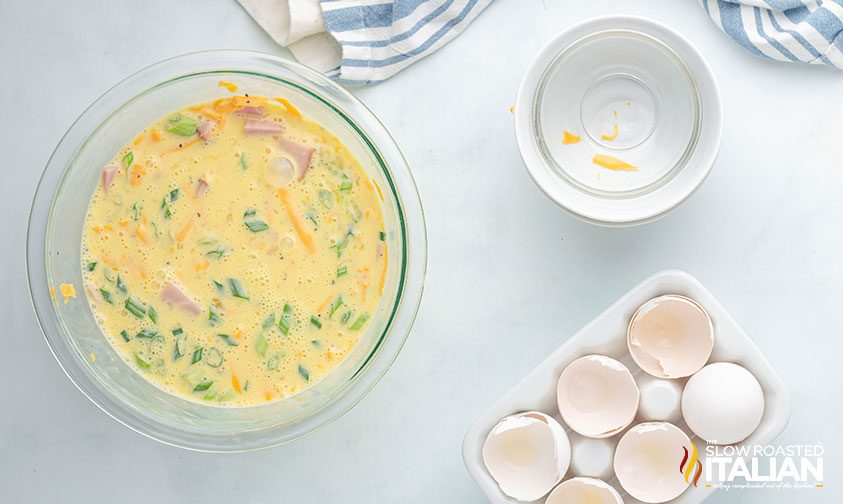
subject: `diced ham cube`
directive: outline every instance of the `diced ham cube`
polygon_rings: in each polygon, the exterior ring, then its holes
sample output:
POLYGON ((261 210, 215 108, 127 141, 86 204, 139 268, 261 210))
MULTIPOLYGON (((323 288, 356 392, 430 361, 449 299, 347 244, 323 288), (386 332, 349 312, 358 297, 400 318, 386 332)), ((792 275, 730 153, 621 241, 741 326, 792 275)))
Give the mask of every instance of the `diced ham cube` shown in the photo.
POLYGON ((115 176, 118 170, 118 167, 113 165, 109 165, 102 170, 101 177, 102 184, 105 192, 107 194, 113 182, 115 176))
POLYGON ((278 141, 281 148, 291 156, 295 162, 296 174, 296 178, 299 180, 303 179, 310 166, 313 154, 315 149, 304 144, 282 137, 278 141))
POLYGON ((245 106, 235 112, 239 114, 245 116, 260 117, 265 117, 266 113, 265 107, 261 106, 245 106))
POLYGON ((161 299, 172 305, 185 310, 193 315, 199 315, 202 311, 199 305, 177 286, 171 282, 168 282, 161 294, 161 299))
POLYGON ((210 136, 213 131, 213 124, 210 120, 201 121, 197 127, 197 132, 199 137, 203 140, 207 140, 210 136))
POLYGON ((198 181, 195 193, 197 197, 202 197, 207 191, 209 187, 209 184, 205 180, 200 178, 198 181))
POLYGON ((247 119, 244 128, 244 133, 247 135, 279 135, 284 131, 284 127, 281 123, 252 119, 247 119))

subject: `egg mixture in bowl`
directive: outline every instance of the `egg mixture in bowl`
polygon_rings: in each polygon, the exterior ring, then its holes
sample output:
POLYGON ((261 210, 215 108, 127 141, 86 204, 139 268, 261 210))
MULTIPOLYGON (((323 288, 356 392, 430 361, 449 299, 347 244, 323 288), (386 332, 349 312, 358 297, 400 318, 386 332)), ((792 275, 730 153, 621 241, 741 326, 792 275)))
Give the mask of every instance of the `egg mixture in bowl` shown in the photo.
POLYGON ((402 346, 414 318, 422 288, 426 245, 421 207, 407 165, 383 127, 357 100, 322 76, 284 60, 254 53, 214 50, 165 61, 136 74, 109 91, 81 116, 58 146, 39 185, 30 222, 28 265, 33 303, 51 349, 74 383, 108 414, 142 433, 171 444, 201 450, 238 451, 278 444, 315 430, 353 406, 388 368, 402 346))

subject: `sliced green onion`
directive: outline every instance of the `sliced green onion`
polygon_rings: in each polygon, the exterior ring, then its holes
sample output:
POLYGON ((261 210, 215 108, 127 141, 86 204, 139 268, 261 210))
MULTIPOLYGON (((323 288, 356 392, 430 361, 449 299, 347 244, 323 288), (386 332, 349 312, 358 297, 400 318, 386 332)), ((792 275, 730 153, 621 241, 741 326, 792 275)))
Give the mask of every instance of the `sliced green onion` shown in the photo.
POLYGON ((262 324, 262 328, 264 331, 272 327, 275 323, 275 317, 274 313, 271 313, 264 321, 262 324))
POLYGON ((185 349, 186 341, 184 336, 179 336, 181 337, 176 337, 174 347, 173 360, 177 360, 182 357, 185 353, 185 349))
POLYGON ((189 117, 180 114, 176 114, 171 116, 165 128, 167 131, 178 135, 187 137, 195 134, 198 125, 197 121, 189 117))
POLYGON ((279 353, 270 358, 267 362, 267 368, 270 370, 275 370, 277 369, 284 354, 283 353, 279 353))
POLYGON ((212 305, 210 306, 209 307, 209 317, 208 319, 211 324, 211 325, 215 325, 220 322, 220 316, 219 314, 213 305, 212 305))
POLYGON ((333 317, 334 313, 344 304, 344 300, 341 294, 336 299, 331 305, 329 309, 328 317, 329 319, 333 317))
POLYGON ((223 340, 228 346, 238 346, 238 342, 228 334, 224 334, 221 333, 216 335, 223 340))
POLYGON ((116 286, 119 291, 124 294, 127 294, 127 289, 121 278, 119 274, 118 274, 116 282, 116 286))
POLYGON ((384 231, 380 231, 378 234, 380 242, 381 241, 385 241, 386 235, 384 231))
POLYGON ((358 330, 362 328, 363 326, 367 321, 370 315, 366 314, 361 314, 354 323, 350 326, 349 330, 358 330))
POLYGON ((152 339, 158 336, 158 332, 152 329, 144 328, 136 334, 136 338, 143 339, 152 339))
POLYGON ((318 223, 316 219, 316 215, 314 213, 308 212, 306 216, 305 217, 306 220, 310 221, 313 225, 314 229, 318 229, 318 223))
POLYGON ((170 219, 172 215, 172 212, 166 198, 162 199, 161 207, 165 219, 170 219))
POLYGON ((292 313, 292 306, 286 303, 285 304, 282 310, 284 314, 288 314, 288 315, 292 313))
POLYGON ((113 304, 113 299, 110 292, 106 290, 101 288, 99 291, 104 301, 105 301, 110 304, 113 304))
POLYGON ((258 220, 253 221, 245 222, 244 221, 244 225, 253 233, 267 230, 269 227, 265 222, 258 220))
POLYGON ((126 330, 122 330, 120 333, 121 337, 123 338, 125 342, 128 342, 130 339, 128 332, 126 330))
POLYGON ((340 320, 342 324, 346 324, 350 319, 352 315, 352 311, 346 311, 342 316, 340 320))
POLYGON ((97 262, 91 262, 86 265, 87 271, 92 272, 96 268, 97 264, 97 262))
POLYGON ((140 220, 141 206, 138 202, 135 202, 130 209, 130 215, 132 220, 136 222, 140 220))
POLYGON ((172 330, 172 332, 173 336, 177 336, 183 334, 183 331, 181 327, 177 327, 172 330))
POLYGON ((301 365, 303 364, 299 364, 298 366, 298 370, 299 374, 303 377, 305 381, 309 381, 309 372, 306 368, 301 365))
POLYGON ((286 317, 280 317, 277 325, 279 329, 285 336, 289 335, 289 333, 290 327, 289 322, 286 317))
POLYGON ((250 231, 255 232, 259 232, 267 230, 269 227, 266 223, 260 220, 253 220, 256 216, 256 209, 248 209, 244 214, 243 218, 244 224, 250 231))
POLYGON ((350 237, 354 236, 351 230, 349 230, 342 240, 330 247, 335 249, 337 253, 337 258, 341 257, 348 245, 350 237))
POLYGON ((192 355, 191 362, 191 364, 194 364, 202 360, 203 352, 203 347, 197 347, 194 351, 192 355))
MULTIPOLYGON (((143 318, 146 313, 146 309, 131 297, 128 297, 124 303, 125 309, 138 318, 143 318)), ((119 282, 119 276, 118 279, 119 282)), ((119 283, 118 286, 119 289, 119 283)))
POLYGON ((320 201, 325 208, 330 209, 333 207, 334 201, 334 194, 327 190, 323 189, 319 191, 318 196, 320 201))
POLYGON ((147 314, 150 319, 153 323, 157 323, 158 321, 158 317, 157 313, 154 308, 150 306, 147 311, 147 314))
POLYGON ((217 396, 215 392, 213 391, 209 391, 203 396, 203 400, 209 401, 215 399, 217 396))
POLYGON ((150 362, 149 362, 139 355, 140 354, 135 353, 134 356, 135 363, 142 369, 148 369, 150 366, 150 362))
POLYGON ((237 393, 230 389, 223 394, 224 395, 219 396, 218 400, 221 401, 225 401, 230 400, 236 397, 237 393))
POLYGON ((178 200, 179 196, 179 188, 177 188, 172 190, 169 194, 170 203, 173 203, 178 200))
POLYGON ((215 348, 210 348, 208 352, 205 354, 204 361, 208 366, 215 368, 219 367, 222 363, 224 359, 220 351, 215 348))
POLYGON ((337 278, 339 278, 348 274, 347 266, 345 265, 344 265, 337 268, 337 278))
POLYGON ((248 379, 244 384, 243 387, 243 391, 248 391, 250 383, 248 379))
POLYGON ((122 159, 123 166, 128 169, 133 164, 134 158, 133 152, 129 151, 122 159))
POLYGON ((225 293, 224 285, 221 283, 215 280, 213 280, 213 284, 215 288, 220 295, 224 295, 225 293))
POLYGON ((243 153, 242 151, 239 159, 239 163, 243 171, 247 170, 249 166, 249 162, 245 150, 243 153))
POLYGON ((344 179, 341 183, 339 187, 339 191, 342 192, 349 193, 352 189, 353 185, 352 181, 348 179, 344 179))
POLYGON ((262 332, 257 336, 255 344, 255 348, 258 354, 262 357, 264 357, 268 349, 268 342, 262 332))
POLYGON ((209 389, 212 385, 213 384, 213 380, 204 380, 195 386, 193 390, 195 392, 205 391, 209 389))
POLYGON ((322 323, 319 318, 314 315, 312 315, 310 319, 310 323, 318 329, 321 329, 322 325, 322 323))
POLYGON ((220 258, 225 254, 226 250, 223 246, 218 246, 218 247, 205 253, 206 258, 207 257, 211 257, 220 258))
POLYGON ((103 271, 103 275, 106 280, 110 282, 114 282, 114 279, 111 271, 109 267, 104 267, 102 271, 103 271))
POLYGON ((320 341, 318 340, 312 340, 311 343, 315 348, 321 348, 322 346, 320 341))
POLYGON ((232 296, 241 299, 248 300, 249 297, 241 283, 237 279, 229 278, 228 281, 229 287, 232 293, 232 296))
POLYGON ((201 368, 192 368, 185 373, 181 375, 191 386, 195 386, 197 384, 202 380, 204 373, 201 368))

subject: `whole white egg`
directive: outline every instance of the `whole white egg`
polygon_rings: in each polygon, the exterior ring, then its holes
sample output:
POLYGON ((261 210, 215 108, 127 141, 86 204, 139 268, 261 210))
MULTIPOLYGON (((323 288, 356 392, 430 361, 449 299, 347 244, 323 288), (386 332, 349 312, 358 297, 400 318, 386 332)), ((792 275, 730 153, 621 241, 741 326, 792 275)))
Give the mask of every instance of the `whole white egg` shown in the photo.
POLYGON ((685 387, 682 396, 682 412, 688 426, 696 435, 712 444, 725 445, 733 444, 743 441, 758 427, 763 416, 765 403, 763 391, 756 377, 743 367, 733 363, 721 362, 708 365, 690 378, 685 387))

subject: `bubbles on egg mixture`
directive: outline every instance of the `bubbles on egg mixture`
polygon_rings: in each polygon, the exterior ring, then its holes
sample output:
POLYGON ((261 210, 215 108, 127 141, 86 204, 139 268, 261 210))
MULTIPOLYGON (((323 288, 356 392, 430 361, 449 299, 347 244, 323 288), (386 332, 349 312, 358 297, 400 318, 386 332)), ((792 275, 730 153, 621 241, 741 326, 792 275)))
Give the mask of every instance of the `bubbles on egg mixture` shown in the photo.
POLYGON ((344 311, 373 313, 378 301, 376 291, 363 303, 358 292, 358 271, 366 264, 372 272, 381 269, 357 254, 361 249, 372 248, 383 223, 379 212, 357 224, 354 208, 380 208, 376 195, 359 190, 360 166, 342 159, 339 147, 329 147, 311 133, 289 136, 318 148, 304 182, 295 181, 287 187, 299 216, 312 211, 315 222, 302 221, 319 246, 314 254, 308 254, 276 192, 263 179, 262 169, 280 150, 271 138, 231 137, 243 123, 232 116, 210 141, 199 144, 202 150, 183 151, 169 158, 157 155, 153 144, 144 143, 122 150, 112 163, 122 166, 107 197, 98 183, 86 217, 82 257, 100 263, 93 272, 83 271, 85 282, 111 291, 113 303, 94 302, 95 319, 126 362, 154 383, 177 396, 218 406, 249 405, 288 396, 315 383, 347 355, 361 335, 338 322, 344 311), (161 300, 161 292, 169 281, 181 286, 199 306, 202 312, 195 318, 161 300), (132 186, 120 161, 129 149, 146 170, 140 185, 132 186), (252 234, 243 223, 244 211, 255 208, 257 218, 267 223, 272 231, 252 234), (341 259, 330 245, 354 224, 357 229, 341 259), (155 323, 146 312, 140 319, 123 307, 128 296, 155 312, 155 323), (171 218, 164 218, 161 199, 177 186, 181 196, 170 205, 171 218), (227 279, 239 279, 250 300, 233 299, 227 279), (209 237, 226 252, 218 257, 206 257, 209 247, 199 243, 209 237), (205 391, 194 392, 190 378, 212 381, 210 399, 205 391), (291 328, 285 337, 277 326, 286 303, 292 307, 292 313, 283 315, 291 328), (343 309, 328 318, 326 307, 341 295, 345 299, 343 309), (201 198, 194 194, 199 177, 208 180, 209 189, 201 198), (104 278, 104 253, 114 261, 111 281, 104 278), (339 192, 340 177, 351 179, 355 185, 349 193, 339 192), (175 239, 187 219, 194 222, 183 242, 175 239), (140 242, 135 228, 142 225, 151 238, 148 246, 140 242), (217 368, 208 365, 208 354, 214 349, 222 358, 217 368), (136 336, 143 329, 155 329, 159 335, 146 341, 136 336), (249 389, 229 397, 235 375, 241 388, 248 382, 249 389), (110 222, 114 230, 95 234, 90 228, 110 222), (333 208, 322 204, 319 191, 330 192, 333 208), (128 291, 125 295, 116 290, 115 277, 119 274, 128 291), (135 202, 141 205, 137 221, 131 218, 130 209, 135 202), (222 319, 213 325, 209 320, 212 305, 222 319), (180 358, 173 358, 177 340, 185 343, 180 358), (265 356, 258 355, 259 336, 266 339, 265 356), (264 330, 263 323, 271 312, 275 318, 274 325, 264 330), (203 358, 192 365, 195 350, 202 347, 203 358), (228 346, 220 333, 236 339, 237 346, 228 346), (150 365, 143 370, 134 357, 138 354, 150 365), (346 266, 348 274, 338 281, 338 266, 346 266), (246 152, 248 167, 244 169, 239 162, 241 152, 246 152), (321 330, 311 324, 311 315, 321 320, 321 330), (299 373, 299 364, 306 368, 309 380, 299 373), (217 291, 214 280, 224 285, 224 294, 217 291), (124 342, 120 331, 126 331, 131 341, 124 342), (129 219, 125 227, 117 223, 129 219))

